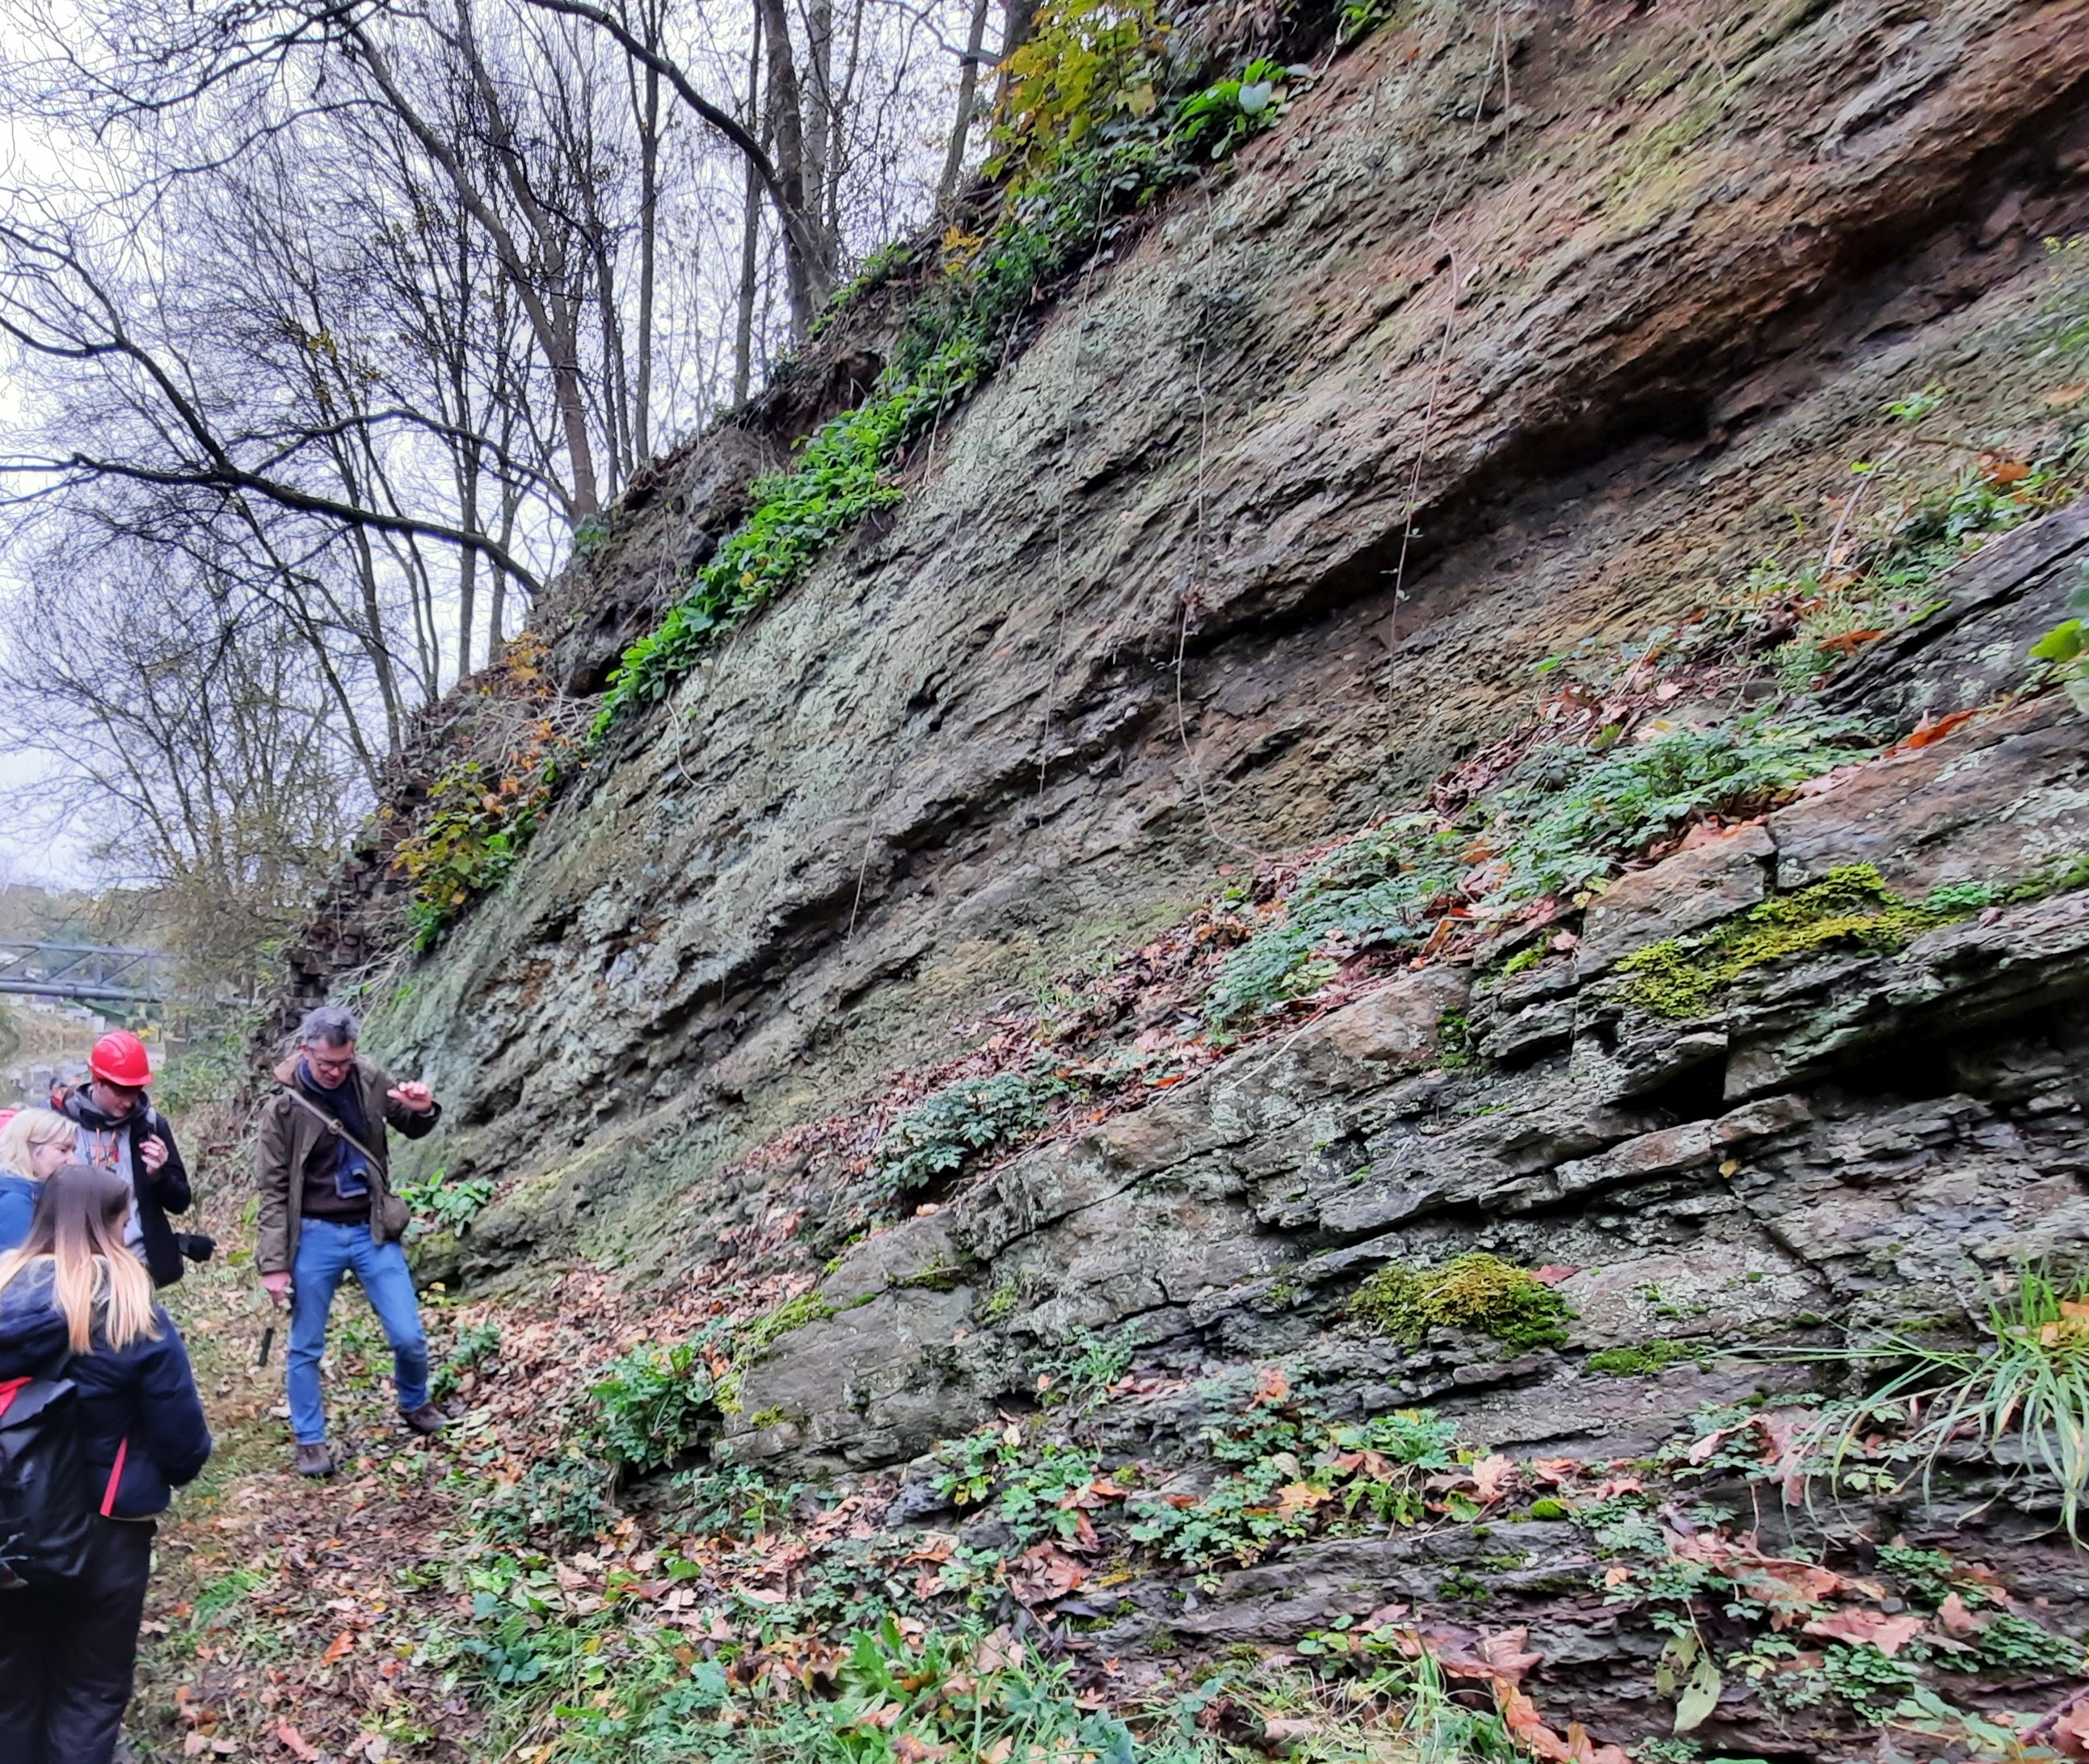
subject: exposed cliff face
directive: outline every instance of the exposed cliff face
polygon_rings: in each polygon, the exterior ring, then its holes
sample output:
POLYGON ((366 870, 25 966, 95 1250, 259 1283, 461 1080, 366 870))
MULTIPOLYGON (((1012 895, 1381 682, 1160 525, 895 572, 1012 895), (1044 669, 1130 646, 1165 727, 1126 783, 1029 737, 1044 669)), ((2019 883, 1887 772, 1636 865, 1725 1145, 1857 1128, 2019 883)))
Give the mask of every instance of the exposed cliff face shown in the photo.
MULTIPOLYGON (((2066 222, 2087 23, 2074 7, 1997 6, 1909 15, 1855 6, 1693 19, 1523 9, 1491 20, 1427 14, 1348 55, 1230 178, 1182 196, 1123 264, 1100 266, 919 465, 907 505, 742 634, 560 813, 513 883, 420 972, 384 1032, 464 1099, 439 1158, 554 1182, 581 1154, 571 1195, 661 1195, 882 1069, 947 1045, 946 1024, 1203 889, 1217 861, 1304 843, 1393 805, 1525 706, 1529 663, 1585 637, 1637 636, 1718 576, 1735 574, 1826 487, 1885 398, 1946 368, 1973 403, 2010 369, 1993 341, 2035 298, 2010 281, 2066 222)), ((716 539, 687 497, 716 499, 748 449, 731 431, 681 466, 690 486, 633 514, 604 569, 655 569, 716 539)))
MULTIPOLYGON (((678 1288, 695 1269, 818 1277, 813 1307, 749 1367, 721 1453, 826 1474, 892 1470, 1014 1404, 1081 1332, 1130 1329, 1152 1386, 1103 1406, 1097 1438, 1165 1456, 1205 1418, 1190 1380, 1280 1361, 1340 1414, 1426 1401, 1508 1452, 1628 1456, 1761 1381, 1709 1356, 1746 1338, 1963 1313, 1985 1271, 2079 1252, 2089 1215, 2089 893, 2055 869, 2089 848, 2089 727, 2053 694, 2002 704, 2082 574, 2089 521, 2065 510, 1998 540, 1943 579, 1939 610, 1875 642, 1830 691, 1900 736, 1923 717, 1988 706, 1968 723, 1624 877, 1535 965, 1501 974, 1508 942, 1387 978, 1136 1109, 1058 1132, 850 1248, 835 1221, 862 1189, 863 1140, 800 1133, 1027 1012, 1054 975, 1136 943, 1238 872, 1395 809, 1529 713, 1541 657, 1630 642, 1732 590, 1780 542, 1819 554, 1866 459, 1934 483, 1984 447, 2049 452, 2081 395, 2048 313, 2082 279, 2041 246, 2089 214, 2089 6, 1850 4, 1704 14, 1598 5, 1415 13, 1349 53, 1235 168, 1177 197, 1121 261, 1092 265, 1016 358, 911 464, 907 502, 733 638, 658 714, 617 736, 504 887, 405 977, 372 1033, 453 1101, 420 1161, 503 1178, 462 1259, 469 1278, 581 1251, 678 1288), (1631 959, 1859 865, 1906 902, 1952 883, 1991 893, 1877 947, 1824 943, 1658 999, 1631 959), (1453 1330, 1403 1342, 1353 1313, 1369 1276, 1480 1251, 1551 1271, 1575 1316, 1564 1341, 1509 1356, 1453 1330), (1949 437, 1932 454, 1885 433, 1882 406, 1932 383, 1949 391, 1949 437), (1661 1337, 1702 1347, 1707 1366, 1606 1379, 1585 1357, 1661 1337)), ((564 678, 586 686, 679 565, 707 556, 766 447, 731 428, 663 467, 549 631, 564 678)), ((1135 1587, 1109 1643, 1265 1642, 1433 1589, 1458 1564, 1399 1540, 1335 1544, 1283 1575, 1236 1573, 1198 1609, 1135 1587)), ((1567 1710, 1608 1720, 1645 1699, 1649 1655, 1555 1569, 1515 1594, 1567 1710)), ((1788 1753, 1848 1741, 1740 1711, 1720 1742, 1788 1753)), ((2031 1550, 2014 1514, 1992 1547, 2031 1550)), ((916 1474, 903 1518, 934 1513, 916 1474)))

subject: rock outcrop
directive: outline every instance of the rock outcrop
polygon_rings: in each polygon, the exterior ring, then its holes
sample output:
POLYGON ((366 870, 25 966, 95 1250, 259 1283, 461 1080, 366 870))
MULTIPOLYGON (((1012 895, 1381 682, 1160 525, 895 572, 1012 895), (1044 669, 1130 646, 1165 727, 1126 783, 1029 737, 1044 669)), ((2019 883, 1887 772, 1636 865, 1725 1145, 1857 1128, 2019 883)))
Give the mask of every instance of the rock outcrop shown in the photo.
MULTIPOLYGON (((1122 1338, 1152 1379, 1098 1408, 1096 1437, 1165 1458, 1203 1423, 1196 1382, 1279 1363, 1340 1416, 1428 1405, 1497 1450, 1566 1458, 1632 1457, 1783 1375, 1732 1362, 1741 1345, 1883 1334, 1977 1312, 1997 1270, 2080 1260, 2089 1229, 2089 722, 2027 683, 2026 647, 2063 616, 2089 554, 2089 519, 2060 504, 1951 569, 1923 616, 1857 637, 1827 696, 1902 745, 1625 873, 1560 916, 1355 985, 1138 1106, 1056 1130, 851 1244, 837 1202, 869 1150, 807 1131, 941 1060, 1271 857, 1358 830, 1524 723, 1546 658, 1659 643, 1679 620, 1735 603, 1764 554, 1795 545, 1828 574, 1858 502, 1945 482, 1981 453, 2061 457, 2083 396, 2065 315, 2089 303, 2083 267, 2045 247, 2089 215, 2089 6, 2014 0, 1649 10, 1599 2, 1406 14, 1332 62, 1279 127, 1077 279, 1035 337, 909 465, 904 508, 863 530, 597 757, 510 879, 380 1006, 373 1037, 452 1100, 417 1165, 500 1179, 457 1264, 478 1282, 581 1254, 666 1283, 730 1252, 809 1290, 800 1318, 747 1364, 719 1456, 818 1476, 900 1475, 899 1523, 934 1512, 917 1461, 937 1444, 1024 1406, 1070 1343, 1122 1338), (1465 1329, 1388 1333, 1358 1300, 1376 1276, 1482 1253, 1542 1273, 1569 1315, 1559 1339, 1512 1346, 1465 1329), (1878 934, 1804 941, 1804 914, 1840 886, 1878 934), (1768 907, 1795 916, 1795 939, 1757 957, 1739 934, 1768 907), (1928 428, 1881 413, 1926 387, 1946 401, 1928 428), (1660 1346, 1609 1376, 1590 1355, 1660 1346)), ((600 557, 563 586, 550 642, 568 687, 590 689, 680 568, 707 557, 769 448, 733 427, 663 464, 600 557)), ((1109 1616, 1124 1646, 1271 1642, 1472 1573, 1470 1539, 1328 1539, 1185 1602, 1142 1586, 1109 1616)), ((1537 1517, 1501 1528, 1503 1600, 1541 1633, 1559 1706, 1599 1723, 1650 1706, 1653 1642, 1590 1613, 1581 1534, 1537 1517)), ((1991 1546, 2078 1617, 2083 1588, 2018 1489, 1986 1512, 1991 1546)), ((1850 1744, 1736 1715, 1721 1743, 1795 1756, 1850 1744)))

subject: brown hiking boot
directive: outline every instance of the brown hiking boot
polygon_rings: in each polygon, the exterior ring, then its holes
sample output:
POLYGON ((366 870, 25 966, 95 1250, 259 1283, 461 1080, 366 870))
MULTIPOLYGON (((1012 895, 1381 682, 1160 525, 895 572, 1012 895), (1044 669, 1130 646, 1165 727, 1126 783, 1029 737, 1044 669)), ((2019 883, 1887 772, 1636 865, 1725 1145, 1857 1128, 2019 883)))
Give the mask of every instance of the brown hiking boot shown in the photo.
POLYGON ((298 1444, 295 1454, 295 1469, 299 1474, 310 1477, 320 1477, 332 1474, 337 1466, 331 1447, 324 1442, 311 1444, 298 1444))
POLYGON ((431 1436, 442 1431, 447 1424, 448 1418, 441 1409, 431 1401, 414 1410, 401 1412, 403 1420, 416 1434, 431 1436))

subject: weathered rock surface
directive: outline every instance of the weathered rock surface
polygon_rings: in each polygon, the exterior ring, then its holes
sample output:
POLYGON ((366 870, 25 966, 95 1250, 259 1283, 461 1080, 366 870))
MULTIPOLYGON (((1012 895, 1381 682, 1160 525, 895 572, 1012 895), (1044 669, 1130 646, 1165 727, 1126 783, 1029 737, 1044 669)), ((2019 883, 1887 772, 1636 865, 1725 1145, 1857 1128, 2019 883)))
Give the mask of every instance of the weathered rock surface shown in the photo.
MULTIPOLYGON (((1223 176, 1177 199, 1120 262, 1097 265, 908 474, 909 500, 728 642, 563 805, 514 875, 379 1012, 373 1035, 452 1099, 444 1127, 410 1157, 507 1182, 460 1247, 468 1280, 581 1251, 658 1281, 732 1251, 818 1281, 805 1320, 749 1364, 722 1453, 796 1474, 889 1470, 1035 1396, 1038 1376, 1089 1335, 1126 1335, 1165 1386, 1104 1405, 1099 1438, 1163 1457, 1190 1444, 1203 1418, 1190 1382, 1280 1363, 1336 1415, 1426 1403, 1504 1451, 1602 1458, 1649 1451, 1705 1403, 1744 1401, 1769 1374, 1721 1359, 1735 1344, 1964 1317, 1989 1273, 2026 1258, 2083 1259, 2089 1221, 2089 890, 2053 878, 2089 847, 2089 726, 2053 693, 2020 697, 2027 643, 2063 615, 2089 544, 2078 504, 1998 539, 1941 580, 1939 607, 1864 651, 1832 690, 1897 733, 1980 706, 1980 715, 1614 882, 1534 968, 1425 965, 1220 1062, 1152 1103, 1036 1143, 856 1244, 803 1208, 809 1149, 748 1153, 977 1038, 976 1023, 1174 917, 1233 872, 1394 811, 1521 718, 1542 658, 1629 642, 1737 587, 1799 525, 1810 563, 1895 397, 1948 382, 1954 436, 2050 452, 2069 418, 2040 240, 2089 214, 2089 5, 1944 0, 1913 12, 1849 1, 1697 14, 1602 5, 1425 15, 1370 38, 1223 176), (1624 963, 1858 863, 1912 899, 1941 885, 1993 884, 1996 899, 1888 952, 1840 943, 1748 972, 1686 1019, 1650 1011, 1624 963), (1393 1341, 1349 1309, 1371 1275, 1482 1249, 1546 1273, 1575 1314, 1564 1345, 1521 1352, 1455 1330, 1393 1341), (1589 1354, 1661 1339, 1703 1350, 1655 1376, 1599 1376, 1589 1354)), ((1177 1589, 1132 1588, 1124 1637, 1274 1642, 1394 1599, 1454 1608, 1466 1534, 1318 1543, 1189 1605, 1177 1589)), ((1646 1637, 1606 1615, 1572 1532, 1536 1522, 1498 1527, 1490 1623, 1525 1620, 1548 1661, 1547 1708, 1660 1729, 1646 1637)), ((604 581, 566 584, 559 665, 584 685, 679 567, 709 553, 765 449, 732 430, 664 465, 624 523, 604 581)), ((1843 1745, 1736 1722, 1718 1742, 1789 1757, 1843 1745)), ((2022 1525, 1995 1545, 2060 1585, 2022 1525)), ((889 1523, 932 1510, 917 1466, 889 1523)))
MULTIPOLYGON (((941 1212, 844 1254, 821 1295, 852 1307, 787 1335, 747 1375, 746 1406, 789 1418, 748 1449, 854 1467, 894 1461, 975 1425, 1076 1333, 1135 1327, 1143 1359, 1203 1372, 1233 1363, 1281 1358, 1358 1413, 1418 1402, 1475 1410, 1483 1437, 1519 1449, 1606 1446, 1607 1414, 1572 1351, 1662 1337, 1729 1345, 1834 1315, 1864 1328, 1978 1308, 1978 1268, 2065 1249, 2089 1212, 2080 1187, 2089 1159, 2089 890, 2078 888, 1943 925, 1894 955, 1832 951, 1745 974, 1701 1016, 1677 1024, 1635 1007, 1615 982, 1553 993, 1576 959, 1555 957, 1546 976, 1470 985, 1463 970, 1421 970, 1136 1112, 1018 1157, 959 1193, 941 1212), (1361 1281, 1388 1262, 1426 1264, 1474 1247, 1576 1269, 1559 1286, 1580 1315, 1565 1353, 1456 1363, 1434 1344, 1405 1353, 1341 1314, 1361 1281), (1468 1006, 1473 1028, 1541 1013, 1568 1025, 1558 1045, 1508 1067, 1437 1066, 1429 1025, 1468 1006), (975 1302, 1006 1287, 1023 1299, 1002 1322, 985 1321, 975 1302), (908 1283, 956 1266, 967 1284, 935 1294, 908 1283)), ((1923 878, 2020 882, 2053 856, 2044 839, 1991 846, 1986 828, 2031 822, 2062 779, 2089 763, 2089 724, 2048 696, 1902 758, 1883 759, 1804 805, 1800 886, 1821 868, 1891 850, 1923 878), (1987 809, 1971 821, 1939 816, 1939 775, 1977 775, 1987 809), (1857 805, 1839 853, 1822 834, 1823 807, 1843 793, 1857 805), (1941 819, 1963 828, 1974 854, 1919 855, 1941 819)), ((1648 934, 1699 922, 1708 854, 1735 849, 1758 878, 1732 905, 1743 911, 1784 861, 1780 815, 1742 838, 1684 852, 1630 878, 1631 912, 1648 934)), ((1700 1398, 1685 1382, 1662 1421, 1679 1425, 1700 1398)), ((1632 1389, 1635 1426, 1654 1420, 1632 1389)))
MULTIPOLYGON (((1744 568, 1886 396, 1945 370, 1976 399, 2038 310, 2039 241, 2074 212, 2089 17, 2074 4, 1946 6, 1920 28, 1855 0, 1812 13, 1749 7, 1716 21, 1525 6, 1502 16, 1511 58, 1507 107, 1492 21, 1430 14, 1351 53, 1229 176, 1177 202, 1123 262, 1081 280, 1031 350, 993 381, 912 475, 909 504, 737 637, 556 817, 496 903, 463 926, 381 1021, 382 1034, 457 1100, 433 1161, 530 1177, 481 1251, 510 1257, 530 1241, 612 1240, 724 1159, 890 1066, 946 1048, 950 1022, 1177 909, 1228 859, 1311 839, 1396 802, 1516 712, 1529 662, 1585 637, 1636 636, 1721 567, 1744 568)), ((598 602, 637 607, 714 537, 759 449, 734 429, 680 457, 620 526, 598 602)), ((1566 1032, 1557 1011, 1525 1036, 1534 1058, 1566 1032)), ((600 658, 575 635, 572 667, 599 672, 600 658)), ((573 593, 575 633, 597 616, 573 593)))

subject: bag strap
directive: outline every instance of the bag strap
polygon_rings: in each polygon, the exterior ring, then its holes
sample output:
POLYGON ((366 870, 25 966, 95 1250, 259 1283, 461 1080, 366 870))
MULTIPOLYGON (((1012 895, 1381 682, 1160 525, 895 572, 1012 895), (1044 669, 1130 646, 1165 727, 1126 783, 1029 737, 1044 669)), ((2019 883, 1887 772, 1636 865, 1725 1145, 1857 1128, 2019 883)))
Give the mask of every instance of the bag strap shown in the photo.
POLYGON ((128 1440, 127 1436, 120 1441, 112 1470, 100 1509, 101 1516, 105 1518, 112 1517, 127 1461, 128 1440))
POLYGON ((22 1377, 0 1383, 0 1418, 3 1418, 15 1398, 23 1388, 32 1381, 30 1378, 22 1377))
POLYGON ((281 1092, 303 1108, 320 1122, 331 1131, 354 1148, 374 1169, 382 1168, 384 1161, 340 1122, 292 1084, 285 1084, 281 1092))

